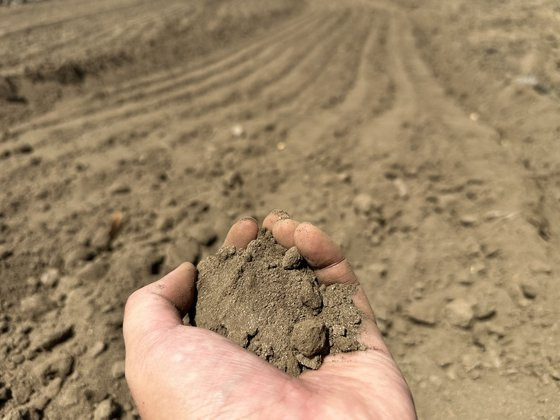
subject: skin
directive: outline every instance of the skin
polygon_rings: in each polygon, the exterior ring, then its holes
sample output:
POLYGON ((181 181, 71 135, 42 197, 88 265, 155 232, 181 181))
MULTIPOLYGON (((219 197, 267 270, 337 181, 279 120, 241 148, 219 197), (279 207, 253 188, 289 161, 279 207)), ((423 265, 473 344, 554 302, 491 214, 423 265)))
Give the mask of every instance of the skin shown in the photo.
MULTIPOLYGON (((126 348, 126 379, 141 416, 145 419, 254 418, 276 419, 343 418, 366 419, 417 419, 410 391, 400 371, 388 350, 375 323, 373 313, 363 288, 359 287, 353 301, 365 314, 360 340, 368 350, 327 356, 319 370, 306 372, 298 378, 293 378, 225 338, 208 330, 182 325, 182 319, 194 302, 196 270, 192 264, 184 263, 165 277, 134 292, 126 303, 123 328, 126 348)), ((340 250, 326 234, 311 224, 297 222, 281 212, 273 212, 264 219, 263 226, 272 231, 276 241, 286 247, 296 246, 314 270, 321 283, 359 283, 340 250)), ((258 225, 254 219, 246 218, 233 225, 225 240, 225 245, 243 248, 257 236, 258 225)))

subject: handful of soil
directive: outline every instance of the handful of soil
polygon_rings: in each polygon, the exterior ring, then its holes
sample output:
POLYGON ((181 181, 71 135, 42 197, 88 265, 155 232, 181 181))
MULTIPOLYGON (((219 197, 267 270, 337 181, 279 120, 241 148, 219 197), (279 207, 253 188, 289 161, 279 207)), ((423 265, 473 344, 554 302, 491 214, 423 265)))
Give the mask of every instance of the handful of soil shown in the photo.
POLYGON ((337 284, 327 286, 319 284, 315 275, 295 247, 287 249, 277 243, 269 231, 262 229, 257 239, 250 242, 246 249, 238 250, 232 247, 221 248, 217 254, 204 259, 198 264, 197 298, 194 317, 190 318, 194 325, 211 330, 224 336, 241 346, 248 349, 290 375, 297 376, 307 369, 319 369, 325 355, 364 349, 357 339, 362 314, 351 301, 357 286, 337 284))

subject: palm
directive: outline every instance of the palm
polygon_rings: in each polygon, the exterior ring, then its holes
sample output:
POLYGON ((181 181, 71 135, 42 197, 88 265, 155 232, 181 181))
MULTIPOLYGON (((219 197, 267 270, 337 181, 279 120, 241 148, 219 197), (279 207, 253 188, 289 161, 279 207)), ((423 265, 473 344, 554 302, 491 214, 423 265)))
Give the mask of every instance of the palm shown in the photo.
MULTIPOLYGON (((319 370, 306 372, 298 378, 293 378, 227 339, 208 330, 177 324, 180 313, 192 304, 192 293, 183 292, 181 305, 169 299, 167 293, 173 293, 180 275, 194 275, 194 270, 183 268, 183 273, 176 274, 180 268, 163 279, 146 288, 152 288, 150 297, 144 296, 144 302, 135 302, 142 289, 128 301, 125 319, 125 336, 127 343, 127 379, 141 414, 147 418, 214 418, 222 416, 229 418, 305 418, 314 417, 391 418, 403 419, 416 417, 407 385, 385 346, 373 321, 365 319, 361 340, 369 350, 328 356, 319 370), (128 337, 127 330, 133 329, 126 320, 137 317, 129 313, 136 307, 144 313, 166 301, 169 311, 174 312, 175 322, 161 310, 147 322, 159 327, 151 328, 144 322, 142 335, 128 337)), ((253 238, 257 231, 234 225, 225 242, 241 248, 253 238)), ((278 242, 288 246, 294 239, 294 221, 288 220, 276 225, 273 231, 278 242)), ((342 281, 340 275, 350 275, 344 270, 333 270, 335 263, 316 268, 319 279, 327 282, 342 281)), ((371 311, 362 291, 354 299, 367 316, 371 311)), ((329 242, 321 253, 306 255, 304 244, 302 252, 311 262, 324 254, 333 245, 329 242)), ((264 224, 271 223, 270 215, 264 224)))

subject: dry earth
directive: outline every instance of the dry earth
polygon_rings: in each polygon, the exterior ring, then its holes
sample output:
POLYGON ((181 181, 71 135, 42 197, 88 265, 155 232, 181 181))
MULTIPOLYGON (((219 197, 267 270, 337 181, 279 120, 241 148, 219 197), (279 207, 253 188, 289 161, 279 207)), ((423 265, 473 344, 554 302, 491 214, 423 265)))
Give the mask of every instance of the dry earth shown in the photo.
POLYGON ((214 251, 232 221, 245 213, 263 217, 271 207, 286 208, 298 219, 312 221, 333 234, 344 247, 369 294, 381 328, 412 389, 421 419, 559 419, 560 413, 560 8, 555 0, 468 1, 402 0, 307 1, 295 0, 184 1, 174 0, 53 0, 0 7, 0 416, 7 418, 132 418, 136 416, 123 376, 122 309, 129 292, 157 278, 182 259, 196 260, 214 251))

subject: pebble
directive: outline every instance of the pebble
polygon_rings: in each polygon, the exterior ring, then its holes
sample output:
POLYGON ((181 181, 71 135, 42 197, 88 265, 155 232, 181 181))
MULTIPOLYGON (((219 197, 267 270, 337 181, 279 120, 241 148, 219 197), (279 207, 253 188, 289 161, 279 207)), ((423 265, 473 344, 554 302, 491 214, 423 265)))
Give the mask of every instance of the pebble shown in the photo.
POLYGON ((49 268, 47 271, 42 274, 40 278, 40 283, 44 285, 42 286, 49 287, 47 288, 53 287, 57 284, 60 277, 60 273, 58 269, 54 268, 49 268))
POLYGON ((520 284, 520 288, 523 294, 523 296, 529 299, 533 299, 537 297, 538 293, 538 288, 536 282, 532 280, 530 280, 524 279, 526 280, 522 280, 520 284))
POLYGON ((111 374, 114 379, 119 379, 124 377, 125 375, 125 362, 123 361, 118 361, 114 363, 113 364, 111 368, 111 374))
POLYGON ((322 322, 312 319, 308 319, 299 322, 294 325, 291 336, 291 345, 305 357, 312 357, 321 353, 327 343, 327 330, 325 326, 322 322))
POLYGON ((13 250, 8 247, 8 245, 0 244, 0 261, 3 260, 4 260, 12 256, 13 254, 13 250))
POLYGON ((282 267, 286 270, 291 270, 296 269, 301 266, 304 260, 296 246, 293 246, 287 250, 282 260, 282 267))
POLYGON ((245 135, 245 130, 242 125, 238 124, 237 124, 233 126, 232 125, 231 132, 234 137, 241 137, 245 135))
POLYGON ((352 205, 356 213, 361 214, 367 215, 373 211, 377 209, 378 206, 375 200, 371 196, 367 194, 361 193, 356 196, 352 201, 352 205))
POLYGON ((475 317, 480 320, 484 320, 488 319, 492 317, 496 314, 496 310, 495 305, 491 303, 486 300, 479 300, 473 307, 475 317))
POLYGON ((96 341, 89 349, 89 355, 94 358, 98 356, 105 351, 106 347, 106 343, 102 341, 96 341))
POLYGON ((69 407, 74 406, 78 404, 80 400, 80 392, 78 388, 74 383, 69 386, 65 386, 64 388, 57 398, 57 404, 62 407, 69 407))
POLYGON ((435 325, 437 320, 437 307, 432 302, 426 301, 416 301, 409 305, 406 312, 407 315, 410 320, 418 324, 424 325, 431 326, 435 325))
POLYGON ((397 190, 398 194, 400 198, 405 199, 409 197, 408 189, 406 185, 402 179, 398 178, 397 178, 393 180, 393 184, 394 184, 397 190))
POLYGON ((323 303, 322 298, 320 294, 309 282, 305 281, 306 282, 302 282, 302 286, 300 294, 300 298, 303 304, 310 308, 314 310, 318 310, 322 307, 323 303))
POLYGON ((36 318, 53 309, 55 304, 47 298, 40 295, 36 293, 30 296, 23 298, 20 302, 20 307, 22 311, 27 314, 33 318, 36 318))
POLYGON ((536 261, 530 264, 530 270, 532 274, 544 274, 549 275, 553 272, 551 266, 544 262, 540 261, 536 261))
POLYGON ((453 301, 446 305, 445 310, 446 317, 450 324, 456 326, 463 328, 469 328, 471 325, 474 317, 474 313, 473 309, 472 304, 463 299, 460 298, 453 301))
POLYGON ((478 221, 477 217, 473 215, 463 215, 460 219, 461 226, 462 225, 466 227, 471 227, 476 225, 478 221))
POLYGON ((224 186, 227 190, 242 186, 244 182, 241 173, 238 171, 233 171, 226 173, 223 178, 223 182, 224 186))
POLYGON ((117 183, 110 188, 110 193, 114 195, 126 194, 131 192, 131 188, 129 185, 121 183, 117 183))
POLYGON ((473 263, 470 267, 469 270, 471 274, 480 275, 486 274, 485 273, 487 269, 486 265, 481 261, 473 263))
POLYGON ((109 420, 120 417, 121 411, 121 407, 110 397, 109 397, 99 403, 96 408, 94 412, 93 419, 96 420, 109 420))

